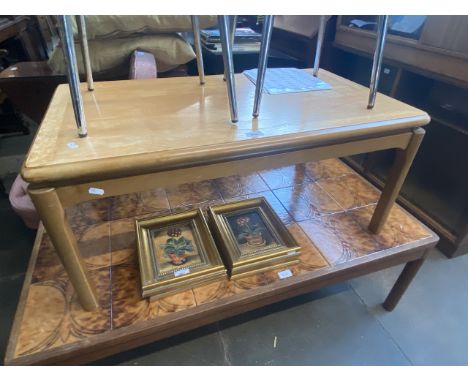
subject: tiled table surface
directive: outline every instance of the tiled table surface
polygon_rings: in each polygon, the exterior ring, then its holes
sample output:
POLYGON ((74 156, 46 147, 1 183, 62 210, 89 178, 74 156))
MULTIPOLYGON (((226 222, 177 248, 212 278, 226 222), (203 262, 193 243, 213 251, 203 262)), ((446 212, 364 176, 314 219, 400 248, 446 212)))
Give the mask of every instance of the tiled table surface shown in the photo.
POLYGON ((67 216, 77 237, 80 249, 97 287, 101 309, 92 313, 82 310, 65 272, 46 234, 42 237, 22 317, 17 317, 19 328, 16 344, 10 338, 10 355, 17 359, 68 344, 85 343, 88 338, 99 336, 144 321, 153 320, 215 300, 242 293, 250 289, 272 284, 278 280, 276 271, 266 272, 237 280, 216 282, 152 302, 141 299, 134 227, 134 217, 150 216, 197 207, 205 208, 209 205, 237 199, 264 196, 302 247, 300 264, 292 268, 294 275, 313 272, 387 249, 423 239, 431 235, 430 231, 399 207, 395 205, 381 234, 373 235, 368 232, 367 227, 380 192, 336 158, 251 174, 247 176, 236 176, 182 185, 171 189, 158 189, 80 204, 67 210, 67 216))

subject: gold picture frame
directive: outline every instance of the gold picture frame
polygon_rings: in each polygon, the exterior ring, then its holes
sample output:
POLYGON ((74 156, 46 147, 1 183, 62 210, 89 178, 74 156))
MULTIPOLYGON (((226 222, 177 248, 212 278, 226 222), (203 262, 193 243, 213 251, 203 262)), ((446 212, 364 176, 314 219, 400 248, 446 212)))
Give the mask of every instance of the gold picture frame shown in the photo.
POLYGON ((214 233, 215 239, 220 248, 222 256, 231 278, 236 278, 262 271, 297 264, 299 261, 300 247, 268 203, 265 198, 259 197, 230 203, 211 206, 208 210, 210 225, 214 233))
POLYGON ((205 218, 200 208, 187 211, 160 216, 148 219, 137 219, 135 222, 137 238, 137 244, 142 294, 143 299, 147 297, 153 300, 183 291, 207 283, 226 278, 226 270, 209 229, 205 218))

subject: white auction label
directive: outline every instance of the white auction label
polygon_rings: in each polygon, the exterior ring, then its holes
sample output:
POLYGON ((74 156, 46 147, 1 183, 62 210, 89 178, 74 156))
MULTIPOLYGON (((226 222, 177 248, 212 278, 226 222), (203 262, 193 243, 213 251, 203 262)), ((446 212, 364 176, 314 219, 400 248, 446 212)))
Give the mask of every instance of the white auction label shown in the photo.
POLYGON ((278 275, 279 279, 283 279, 288 278, 294 275, 293 274, 291 271, 292 270, 287 269, 279 272, 278 271, 278 275))
POLYGON ((174 272, 174 276, 176 277, 188 274, 190 273, 190 269, 186 268, 182 269, 179 270, 175 271, 174 272))
POLYGON ((293 251, 289 251, 288 250, 287 255, 293 255, 297 254, 297 251, 295 250, 291 250, 293 251))
POLYGON ((88 191, 89 194, 96 195, 104 195, 104 190, 99 188, 90 187, 88 191))

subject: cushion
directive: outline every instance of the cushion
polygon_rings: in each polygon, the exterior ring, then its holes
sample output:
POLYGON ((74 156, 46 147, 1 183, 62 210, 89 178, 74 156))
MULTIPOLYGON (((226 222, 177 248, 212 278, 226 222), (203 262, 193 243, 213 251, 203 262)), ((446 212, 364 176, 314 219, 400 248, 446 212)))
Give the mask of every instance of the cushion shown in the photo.
MULTIPOLYGON (((154 34, 157 33, 168 33, 187 32, 192 31, 191 17, 188 15, 161 15, 157 16, 141 15, 121 15, 117 16, 103 15, 95 16, 85 16, 87 34, 88 40, 110 38, 118 38, 127 37, 136 33, 154 34)), ((199 16, 200 24, 200 28, 207 28, 216 25, 217 21, 216 16, 199 16)), ((77 30, 75 17, 73 18, 75 34, 77 30)))
MULTIPOLYGON (((155 56, 159 73, 171 70, 194 59, 196 56, 191 46, 177 34, 161 34, 156 35, 141 36, 132 38, 105 40, 97 40, 89 41, 89 50, 92 69, 94 73, 100 73, 113 70, 117 67, 125 69, 128 75, 130 58, 133 51, 137 49, 151 53, 155 56)), ((57 47, 52 54, 49 60, 49 65, 55 73, 65 74, 66 70, 63 54, 61 47, 57 47)), ((85 74, 80 45, 75 43, 75 48, 79 70, 80 74, 85 74)))

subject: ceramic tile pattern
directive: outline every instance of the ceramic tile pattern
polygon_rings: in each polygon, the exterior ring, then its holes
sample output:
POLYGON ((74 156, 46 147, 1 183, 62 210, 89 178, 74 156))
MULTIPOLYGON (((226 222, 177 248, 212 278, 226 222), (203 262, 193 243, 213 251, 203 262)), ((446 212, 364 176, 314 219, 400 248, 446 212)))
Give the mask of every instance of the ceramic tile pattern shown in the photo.
POLYGON ((294 275, 311 272, 391 247, 411 242, 430 235, 417 221, 395 206, 383 231, 380 235, 371 235, 366 228, 379 193, 338 160, 326 160, 257 173, 182 185, 169 189, 159 189, 85 203, 67 210, 67 216, 78 239, 83 257, 97 286, 101 307, 98 312, 85 312, 79 306, 76 296, 46 233, 42 239, 16 344, 15 358, 77 342, 112 330, 129 326, 138 322, 154 320, 172 313, 242 293, 247 290, 277 282, 277 271, 265 272, 236 280, 216 282, 151 302, 141 299, 138 264, 136 254, 134 224, 135 217, 150 216, 200 206, 205 210, 208 205, 259 196, 266 198, 299 243, 302 249, 299 264, 291 268, 294 275))

